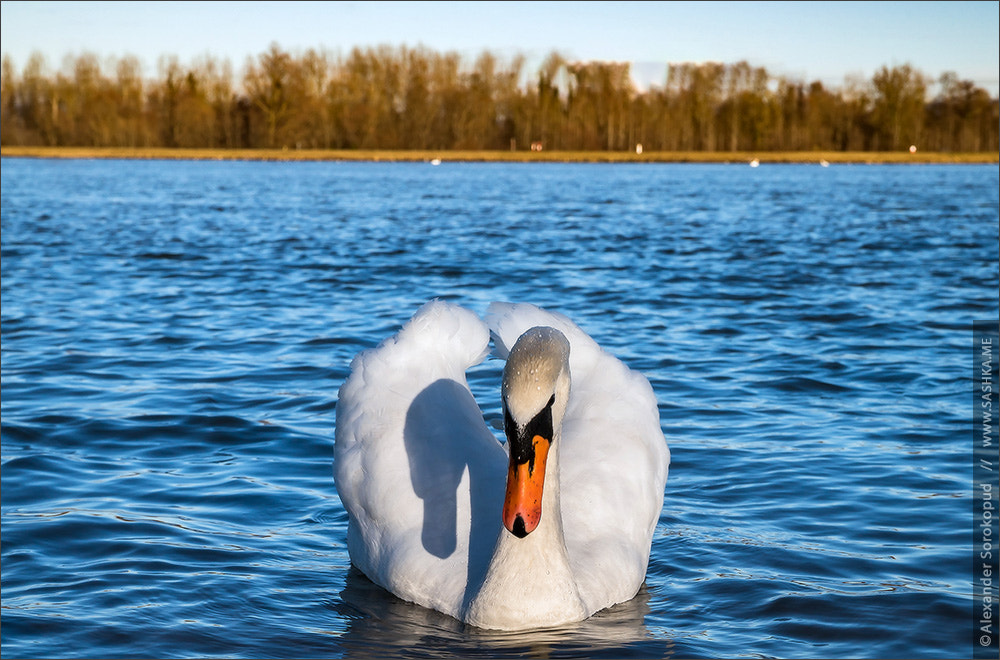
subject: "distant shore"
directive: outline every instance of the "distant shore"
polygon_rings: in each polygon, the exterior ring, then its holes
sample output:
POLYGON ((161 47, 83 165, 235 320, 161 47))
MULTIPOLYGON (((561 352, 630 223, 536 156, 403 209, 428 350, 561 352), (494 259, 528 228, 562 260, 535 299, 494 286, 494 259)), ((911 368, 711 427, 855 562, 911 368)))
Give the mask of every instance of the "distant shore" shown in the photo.
POLYGON ((957 164, 994 164, 1000 162, 1000 153, 866 152, 787 151, 783 152, 645 152, 640 154, 618 151, 476 151, 420 150, 222 149, 45 147, 2 146, 0 156, 15 158, 181 160, 286 161, 453 162, 568 162, 591 163, 747 163, 754 161, 761 163, 792 163, 917 164, 948 163, 957 164))

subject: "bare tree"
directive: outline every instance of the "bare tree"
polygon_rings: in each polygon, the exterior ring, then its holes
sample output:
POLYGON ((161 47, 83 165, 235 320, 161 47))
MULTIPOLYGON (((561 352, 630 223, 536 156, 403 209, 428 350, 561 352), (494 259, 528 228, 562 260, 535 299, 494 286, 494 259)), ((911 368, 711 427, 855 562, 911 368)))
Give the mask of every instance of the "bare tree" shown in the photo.
POLYGON ((775 77, 748 63, 671 63, 664 84, 639 93, 633 83, 627 62, 569 62, 556 52, 549 55, 535 72, 525 72, 525 58, 519 54, 505 60, 486 50, 469 64, 456 53, 398 47, 354 48, 345 58, 314 49, 293 55, 273 43, 266 52, 247 60, 237 83, 230 63, 205 56, 186 66, 175 57, 161 57, 155 79, 143 80, 141 62, 131 56, 104 61, 89 53, 66 57, 62 69, 52 74, 40 54, 34 53, 19 73, 10 57, 4 57, 0 87, 0 140, 4 144, 201 147, 523 149, 536 142, 549 149, 633 150, 637 141, 657 150, 845 150, 902 149, 915 142, 930 150, 997 151, 999 102, 978 86, 951 73, 940 77, 940 94, 927 101, 927 78, 909 65, 882 68, 869 80, 849 76, 838 90, 821 84, 775 77))
POLYGON ((925 101, 926 83, 924 76, 907 64, 892 68, 882 67, 873 75, 872 84, 874 91, 873 122, 877 133, 877 148, 893 150, 899 149, 919 141, 922 131, 922 113, 925 101))

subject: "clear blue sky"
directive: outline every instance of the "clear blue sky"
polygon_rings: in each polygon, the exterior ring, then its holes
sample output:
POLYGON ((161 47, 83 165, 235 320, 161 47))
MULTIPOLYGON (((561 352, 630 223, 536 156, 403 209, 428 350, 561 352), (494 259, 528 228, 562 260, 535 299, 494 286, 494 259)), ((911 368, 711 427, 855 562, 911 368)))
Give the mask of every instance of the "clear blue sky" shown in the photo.
POLYGON ((470 60, 486 48, 506 57, 518 51, 527 56, 531 67, 555 49, 572 59, 630 61, 639 85, 663 84, 666 63, 717 61, 731 63, 744 59, 773 73, 838 88, 849 74, 867 79, 882 65, 910 64, 934 78, 950 70, 998 95, 1000 74, 999 2, 334 2, 33 2, 4 0, 0 6, 2 52, 20 69, 34 50, 45 54, 51 71, 61 68, 64 57, 87 51, 103 56, 137 55, 152 76, 161 55, 177 55, 184 64, 206 54, 229 59, 238 73, 247 57, 263 53, 273 41, 294 54, 314 47, 345 55, 354 45, 422 45, 438 51, 455 50, 470 60))

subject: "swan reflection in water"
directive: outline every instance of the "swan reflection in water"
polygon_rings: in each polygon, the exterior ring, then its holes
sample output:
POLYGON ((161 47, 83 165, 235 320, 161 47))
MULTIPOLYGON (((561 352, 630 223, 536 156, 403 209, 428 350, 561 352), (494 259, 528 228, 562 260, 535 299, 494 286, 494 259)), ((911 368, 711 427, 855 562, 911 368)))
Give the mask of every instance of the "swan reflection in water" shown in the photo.
POLYGON ((503 658, 508 657, 548 658, 557 657, 669 658, 674 656, 674 641, 656 636, 645 624, 645 617, 650 614, 650 594, 644 584, 633 599, 601 611, 586 620, 553 628, 512 632, 489 631, 465 624, 450 616, 401 600, 370 581, 353 566, 347 574, 345 586, 337 598, 330 599, 327 606, 348 624, 342 632, 326 631, 339 637, 339 648, 346 656, 503 658))

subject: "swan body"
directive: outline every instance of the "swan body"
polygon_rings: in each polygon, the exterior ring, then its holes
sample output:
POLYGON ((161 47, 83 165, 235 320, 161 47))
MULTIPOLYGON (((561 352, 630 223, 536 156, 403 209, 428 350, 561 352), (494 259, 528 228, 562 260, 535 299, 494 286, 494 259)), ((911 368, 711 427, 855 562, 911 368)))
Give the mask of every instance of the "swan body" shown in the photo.
POLYGON ((633 598, 645 578, 653 532, 661 510, 670 454, 660 428, 655 397, 647 380, 602 349, 565 316, 525 304, 492 303, 483 320, 470 311, 448 302, 432 301, 422 306, 397 334, 354 358, 337 402, 334 474, 337 488, 348 515, 348 547, 352 563, 371 580, 401 598, 485 629, 513 630, 546 627, 582 620, 602 609, 633 598), (465 370, 487 358, 492 335, 495 355, 506 360, 501 391, 507 441, 503 446, 488 428, 465 380, 465 370))

